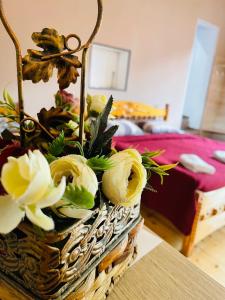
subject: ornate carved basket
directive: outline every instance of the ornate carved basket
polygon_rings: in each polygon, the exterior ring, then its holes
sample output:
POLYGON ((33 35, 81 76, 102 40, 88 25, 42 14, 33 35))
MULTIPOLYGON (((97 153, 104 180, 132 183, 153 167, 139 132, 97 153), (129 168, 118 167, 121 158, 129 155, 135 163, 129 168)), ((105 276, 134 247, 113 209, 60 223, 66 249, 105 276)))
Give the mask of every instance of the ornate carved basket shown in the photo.
POLYGON ((67 226, 64 230, 47 233, 38 233, 30 223, 26 222, 21 223, 18 228, 9 234, 5 235, 0 235, 0 265, 1 275, 4 279, 15 287, 21 290, 35 299, 64 299, 73 292, 71 299, 84 299, 88 294, 99 300, 107 294, 115 281, 128 266, 134 257, 136 244, 135 243, 135 237, 141 222, 139 206, 132 208, 126 208, 118 206, 104 205, 101 208, 97 209, 89 219, 79 221, 67 226))

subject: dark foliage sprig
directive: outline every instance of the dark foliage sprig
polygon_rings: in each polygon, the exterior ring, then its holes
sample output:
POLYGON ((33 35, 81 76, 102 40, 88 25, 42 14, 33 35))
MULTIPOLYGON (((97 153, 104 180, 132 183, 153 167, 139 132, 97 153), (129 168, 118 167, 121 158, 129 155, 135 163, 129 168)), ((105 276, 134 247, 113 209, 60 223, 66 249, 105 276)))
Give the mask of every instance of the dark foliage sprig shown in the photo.
POLYGON ((112 108, 113 102, 113 97, 111 96, 108 101, 102 113, 98 116, 96 120, 93 120, 91 124, 90 133, 91 137, 89 142, 86 143, 86 147, 85 150, 87 157, 93 157, 97 155, 106 155, 110 153, 111 149, 111 144, 112 138, 116 131, 117 131, 118 127, 117 125, 113 126, 108 129, 107 128, 108 118, 112 108))

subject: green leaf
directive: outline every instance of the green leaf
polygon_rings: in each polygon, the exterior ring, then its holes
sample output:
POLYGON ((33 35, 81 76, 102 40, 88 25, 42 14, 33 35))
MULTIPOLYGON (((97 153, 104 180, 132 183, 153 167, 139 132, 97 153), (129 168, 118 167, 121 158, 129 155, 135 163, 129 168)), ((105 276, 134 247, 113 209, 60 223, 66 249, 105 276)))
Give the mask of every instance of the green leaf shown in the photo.
POLYGON ((49 164, 57 159, 57 157, 56 157, 51 154, 46 154, 45 157, 47 160, 49 164))
POLYGON ((55 96, 55 103, 57 107, 59 106, 60 108, 63 104, 62 97, 58 92, 55 96))
POLYGON ((0 118, 7 118, 12 120, 16 122, 18 121, 18 116, 14 115, 9 115, 7 114, 3 115, 5 114, 2 115, 1 113, 0 118))
POLYGON ((113 98, 111 95, 103 111, 98 118, 99 122, 99 126, 98 128, 100 132, 104 132, 107 126, 108 118, 112 108, 113 102, 113 98))
POLYGON ((148 168, 152 166, 159 166, 154 160, 148 157, 142 155, 142 162, 145 167, 148 168))
POLYGON ((84 153, 83 148, 80 142, 78 141, 66 141, 66 145, 69 145, 74 146, 79 149, 81 155, 84 156, 84 153))
POLYGON ((160 166, 161 169, 165 171, 175 168, 178 164, 179 163, 174 163, 176 164, 172 164, 164 165, 160 166))
POLYGON ((142 156, 144 156, 150 158, 158 157, 159 156, 165 152, 165 150, 158 150, 154 151, 149 151, 151 152, 148 151, 143 153, 142 156))
POLYGON ((80 188, 70 183, 69 183, 66 188, 66 190, 63 196, 63 200, 65 200, 70 205, 76 208, 88 209, 92 209, 93 208, 95 204, 94 200, 94 196, 85 188, 82 185, 80 188))
POLYGON ((93 157, 89 159, 88 158, 87 164, 89 167, 95 171, 105 171, 111 168, 112 167, 112 163, 110 162, 109 158, 104 157, 106 156, 102 156, 96 155, 98 156, 93 157))
POLYGON ((56 139, 51 143, 50 142, 48 150, 49 154, 50 154, 54 156, 59 156, 64 150, 66 144, 65 143, 65 138, 63 130, 56 139))
POLYGON ((160 165, 153 160, 152 158, 153 158, 160 155, 165 151, 163 150, 157 150, 159 151, 150 152, 146 152, 142 154, 142 163, 145 168, 146 168, 148 176, 148 180, 151 176, 152 172, 153 172, 159 175, 161 180, 161 184, 163 184, 163 177, 170 175, 165 171, 167 171, 177 166, 177 163, 175 164, 160 165))
POLYGON ((77 123, 79 124, 80 123, 80 119, 78 115, 75 114, 70 112, 71 116, 71 119, 77 123))
POLYGON ((13 99, 10 95, 6 89, 4 89, 3 93, 3 97, 5 101, 5 102, 11 106, 11 108, 16 109, 16 106, 13 99))
POLYGON ((117 130, 119 126, 115 125, 111 127, 101 135, 99 137, 94 145, 92 153, 92 156, 99 154, 103 154, 103 151, 105 147, 106 149, 108 145, 111 151, 111 142, 112 138, 117 130))
POLYGON ((71 120, 65 124, 65 126, 74 131, 79 128, 79 124, 78 124, 75 122, 71 120))

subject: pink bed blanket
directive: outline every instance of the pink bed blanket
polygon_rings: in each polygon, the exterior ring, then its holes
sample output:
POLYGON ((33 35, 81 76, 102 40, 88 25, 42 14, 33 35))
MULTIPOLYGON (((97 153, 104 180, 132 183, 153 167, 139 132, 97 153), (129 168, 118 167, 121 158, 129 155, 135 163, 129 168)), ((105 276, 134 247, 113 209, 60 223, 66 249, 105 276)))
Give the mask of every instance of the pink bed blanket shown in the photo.
POLYGON ((156 135, 129 136, 121 137, 116 137, 114 141, 118 150, 122 150, 130 147, 134 147, 142 153, 146 151, 165 150, 165 153, 155 159, 159 164, 168 164, 178 162, 181 154, 196 154, 204 160, 215 167, 216 171, 213 175, 194 173, 186 169, 181 165, 170 171, 170 176, 165 177, 163 187, 160 183, 159 177, 156 175, 151 176, 151 185, 159 192, 155 193, 148 191, 144 191, 142 200, 147 206, 159 212, 171 221, 182 233, 186 235, 190 234, 196 212, 196 206, 195 191, 198 189, 205 192, 220 188, 225 186, 225 164, 220 162, 213 158, 213 152, 216 150, 225 150, 225 143, 202 137, 186 134, 160 134, 156 135))

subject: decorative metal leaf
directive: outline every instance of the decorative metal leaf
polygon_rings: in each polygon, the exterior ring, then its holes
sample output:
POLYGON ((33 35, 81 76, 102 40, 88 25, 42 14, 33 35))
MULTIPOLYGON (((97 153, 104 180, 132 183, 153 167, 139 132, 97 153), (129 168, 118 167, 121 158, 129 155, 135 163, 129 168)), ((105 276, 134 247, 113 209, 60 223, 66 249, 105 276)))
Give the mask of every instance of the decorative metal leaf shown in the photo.
POLYGON ((81 64, 79 61, 77 56, 68 55, 64 57, 63 57, 59 60, 57 64, 58 72, 58 79, 59 87, 61 90, 67 88, 70 84, 71 82, 76 84, 77 78, 79 75, 77 68, 81 68, 81 64))
POLYGON ((23 80, 32 80, 33 83, 36 83, 42 80, 47 83, 52 76, 55 66, 58 70, 58 81, 60 89, 66 88, 72 83, 76 83, 77 79, 79 75, 77 68, 81 68, 82 65, 78 59, 78 57, 71 54, 65 54, 65 53, 60 56, 49 58, 47 57, 54 54, 59 54, 66 50, 65 42, 65 38, 62 34, 61 37, 55 29, 44 28, 41 32, 36 32, 32 34, 32 38, 35 44, 39 47, 43 49, 43 51, 28 49, 28 53, 23 59, 23 80))
POLYGON ((55 128, 59 125, 69 122, 72 118, 72 117, 71 113, 67 111, 63 111, 63 109, 59 107, 55 108, 53 107, 49 110, 44 109, 46 108, 42 108, 40 112, 37 114, 40 123, 47 128, 51 128, 51 127, 55 128))
POLYGON ((43 32, 34 32, 32 35, 32 39, 36 45, 44 50, 44 51, 55 52, 55 53, 63 51, 65 47, 64 44, 65 44, 65 40, 64 36, 60 36, 56 30, 54 29, 45 28, 41 31, 43 32))
POLYGON ((26 80, 32 80, 33 83, 37 83, 42 80, 46 82, 52 77, 53 71, 55 64, 54 60, 44 61, 37 57, 33 50, 28 50, 29 54, 24 57, 23 60, 23 79, 26 80))

